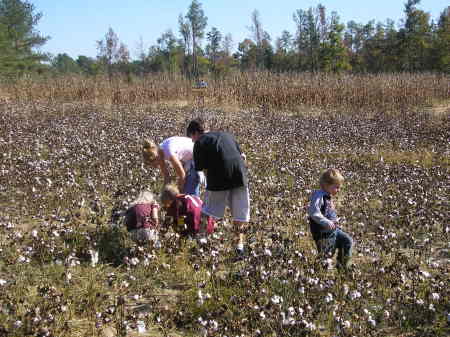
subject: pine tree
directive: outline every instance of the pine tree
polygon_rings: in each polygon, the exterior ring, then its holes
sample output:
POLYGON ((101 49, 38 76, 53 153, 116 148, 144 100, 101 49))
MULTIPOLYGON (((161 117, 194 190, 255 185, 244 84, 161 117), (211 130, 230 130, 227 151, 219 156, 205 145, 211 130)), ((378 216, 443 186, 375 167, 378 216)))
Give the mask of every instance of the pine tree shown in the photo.
POLYGON ((193 52, 192 50, 193 60, 193 69, 192 73, 195 78, 198 78, 199 73, 198 68, 198 56, 197 58, 198 51, 198 47, 199 43, 204 36, 204 32, 207 25, 207 18, 205 15, 200 2, 196 0, 193 0, 189 8, 186 18, 188 21, 191 34, 192 44, 193 52))
POLYGON ((19 73, 39 68, 41 65, 41 61, 49 59, 47 55, 37 52, 36 48, 44 45, 49 38, 41 35, 35 28, 42 17, 42 13, 36 11, 35 6, 27 1, 15 0, 0 0, 0 72, 7 73, 19 73))

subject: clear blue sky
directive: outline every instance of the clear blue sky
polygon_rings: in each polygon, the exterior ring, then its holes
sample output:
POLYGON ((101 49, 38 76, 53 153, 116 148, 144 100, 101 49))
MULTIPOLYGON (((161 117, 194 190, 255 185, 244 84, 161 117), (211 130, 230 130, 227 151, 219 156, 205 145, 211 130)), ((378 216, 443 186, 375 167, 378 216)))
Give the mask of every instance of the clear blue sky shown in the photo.
MULTIPOLYGON (((186 13, 191 0, 86 0, 30 0, 44 15, 39 24, 38 28, 43 35, 48 35, 52 39, 40 50, 54 54, 65 52, 75 58, 79 55, 96 56, 95 41, 101 39, 111 26, 121 40, 129 47, 132 57, 135 57, 136 47, 141 35, 146 48, 155 43, 157 38, 167 29, 171 29, 178 35, 177 21, 179 13, 186 13)), ((398 23, 403 16, 404 0, 382 0, 372 1, 342 0, 304 1, 284 0, 202 0, 203 8, 208 19, 208 30, 215 25, 223 34, 231 33, 236 47, 237 43, 250 36, 249 29, 251 11, 258 9, 265 30, 271 34, 273 41, 285 29, 295 34, 295 27, 292 16, 296 9, 307 9, 321 3, 330 11, 337 11, 344 23, 352 20, 365 23, 372 19, 384 22, 388 17, 398 23)), ((442 10, 449 4, 448 0, 422 0, 420 8, 430 13, 432 17, 437 19, 442 10)))

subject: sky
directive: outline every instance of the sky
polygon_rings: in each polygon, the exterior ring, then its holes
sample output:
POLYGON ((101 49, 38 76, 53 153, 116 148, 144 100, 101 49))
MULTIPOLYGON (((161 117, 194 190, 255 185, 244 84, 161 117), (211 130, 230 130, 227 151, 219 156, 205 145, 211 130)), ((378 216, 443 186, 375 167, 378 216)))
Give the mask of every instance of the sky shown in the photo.
MULTIPOLYGON (((37 28, 43 35, 52 37, 40 50, 53 54, 66 53, 75 58, 81 55, 96 57, 96 41, 102 39, 110 26, 115 31, 121 41, 127 45, 132 57, 136 57, 138 43, 142 37, 145 49, 156 43, 157 38, 169 28, 178 36, 178 17, 180 13, 185 14, 192 0, 70 0, 28 0, 44 15, 37 28)), ((369 20, 384 21, 389 18, 399 24, 404 15, 403 11, 406 0, 379 0, 375 1, 359 0, 324 0, 320 1, 304 0, 201 0, 208 22, 207 32, 214 26, 224 34, 232 33, 235 49, 240 41, 251 36, 248 28, 252 11, 258 9, 265 30, 269 32, 273 40, 280 36, 283 29, 295 34, 295 26, 292 16, 297 9, 307 9, 322 3, 329 12, 336 11, 344 23, 352 20, 366 24, 369 20)), ((447 5, 449 0, 422 0, 419 8, 430 13, 436 20, 447 5)))

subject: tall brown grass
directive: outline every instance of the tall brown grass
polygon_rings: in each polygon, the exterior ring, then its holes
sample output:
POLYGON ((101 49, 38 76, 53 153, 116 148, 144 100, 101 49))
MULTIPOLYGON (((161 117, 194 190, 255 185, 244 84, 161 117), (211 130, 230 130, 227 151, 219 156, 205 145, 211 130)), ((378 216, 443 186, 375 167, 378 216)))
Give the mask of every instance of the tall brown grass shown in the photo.
MULTIPOLYGON (((222 79, 206 78, 209 84, 208 88, 204 93, 207 104, 224 104, 245 107, 260 107, 277 110, 296 110, 310 107, 328 111, 361 111, 371 112, 404 111, 414 106, 428 105, 450 99, 450 79, 449 75, 427 74, 384 74, 374 75, 297 73, 293 74, 275 74, 267 72, 249 72, 247 73, 234 73, 222 79)), ((47 78, 24 78, 13 81, 0 81, 0 92, 4 100, 27 103, 32 102, 50 103, 63 102, 86 102, 100 104, 150 104, 169 101, 194 100, 193 82, 179 75, 165 74, 154 74, 143 77, 127 77, 118 75, 111 80, 103 76, 85 77, 76 75, 47 78)))

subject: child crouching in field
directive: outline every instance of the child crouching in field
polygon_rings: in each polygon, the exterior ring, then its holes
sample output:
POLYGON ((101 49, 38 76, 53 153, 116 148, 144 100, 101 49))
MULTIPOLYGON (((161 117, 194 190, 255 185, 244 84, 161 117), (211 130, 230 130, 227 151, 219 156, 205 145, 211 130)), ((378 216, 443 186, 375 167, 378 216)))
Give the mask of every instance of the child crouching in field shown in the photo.
POLYGON ((329 169, 324 172, 320 178, 320 185, 321 189, 314 191, 310 199, 310 204, 308 210, 310 225, 310 229, 318 250, 319 254, 322 258, 332 258, 336 249, 338 249, 337 264, 337 268, 347 268, 351 257, 353 242, 352 238, 338 227, 339 220, 337 216, 332 197, 336 195, 344 181, 343 175, 336 169, 329 169))
POLYGON ((164 187, 160 197, 163 208, 167 211, 167 215, 174 219, 172 225, 175 231, 184 236, 193 236, 198 233, 203 234, 211 234, 214 229, 214 220, 209 216, 206 228, 201 228, 202 224, 202 208, 203 202, 199 197, 192 195, 180 194, 178 187, 172 184, 169 184, 164 187))
POLYGON ((148 191, 142 191, 135 201, 131 203, 125 214, 125 224, 134 242, 143 243, 151 241, 156 243, 158 239, 159 215, 158 217, 159 206, 155 200, 153 194, 148 191))

